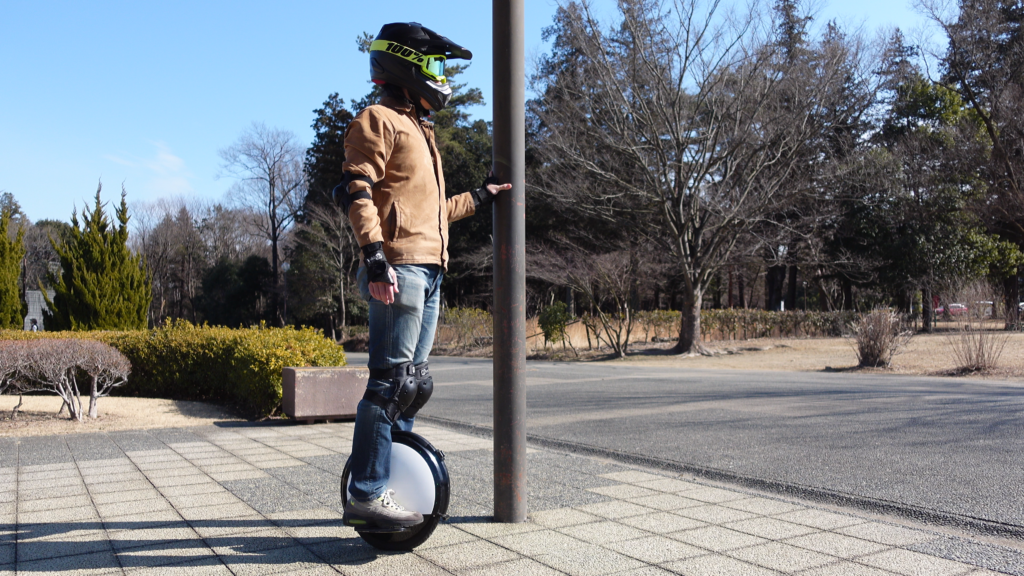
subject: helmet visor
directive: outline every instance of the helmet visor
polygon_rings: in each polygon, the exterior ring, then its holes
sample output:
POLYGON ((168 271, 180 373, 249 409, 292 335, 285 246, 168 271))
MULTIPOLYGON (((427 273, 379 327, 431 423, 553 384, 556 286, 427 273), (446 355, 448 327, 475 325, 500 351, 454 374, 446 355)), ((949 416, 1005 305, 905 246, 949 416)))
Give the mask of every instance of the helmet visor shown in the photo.
POLYGON ((371 43, 370 51, 382 51, 403 58, 420 67, 423 74, 433 81, 443 84, 447 81, 444 75, 446 57, 443 55, 424 55, 412 49, 388 40, 376 40, 371 43))

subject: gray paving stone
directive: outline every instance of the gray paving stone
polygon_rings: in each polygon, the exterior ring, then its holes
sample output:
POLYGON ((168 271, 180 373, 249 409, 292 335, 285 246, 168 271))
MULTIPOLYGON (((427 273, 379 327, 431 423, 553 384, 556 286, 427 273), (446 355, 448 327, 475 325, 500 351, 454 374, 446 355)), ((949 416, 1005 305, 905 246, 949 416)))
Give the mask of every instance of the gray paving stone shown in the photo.
POLYGON ((748 498, 748 496, 739 492, 707 486, 696 485, 694 489, 681 492, 679 494, 685 497, 709 503, 720 503, 748 498))
POLYGON ((586 542, 598 544, 603 544, 625 540, 632 540, 650 535, 649 533, 639 529, 612 521, 602 521, 557 529, 559 532, 586 542))
POLYGON ((117 555, 118 560, 125 569, 158 567, 170 564, 179 564, 186 561, 219 560, 217 554, 203 543, 200 539, 189 540, 156 542, 140 546, 127 547, 118 550, 117 555))
POLYGON ((168 496, 167 499, 174 508, 180 510, 201 506, 208 506, 234 504, 240 503, 240 500, 234 495, 226 491, 218 491, 199 494, 190 494, 174 496, 168 496))
POLYGON ((101 518, 105 518, 104 519, 136 514, 148 514, 173 510, 170 503, 161 497, 144 500, 138 500, 123 502, 118 502, 103 504, 97 504, 96 508, 101 518))
POLYGON ((197 485, 211 483, 216 483, 210 477, 204 474, 192 474, 194 475, 173 476, 162 478, 150 478, 151 483, 158 488, 174 486, 178 486, 197 485))
POLYGON ((66 497, 79 495, 88 498, 88 491, 86 485, 82 483, 77 483, 61 486, 53 486, 40 488, 24 489, 16 493, 17 500, 23 503, 26 503, 34 500, 58 497, 66 497))
POLYGON ((114 491, 106 491, 98 493, 91 493, 91 499, 95 505, 101 505, 159 499, 163 498, 161 494, 155 489, 147 486, 141 489, 114 491))
POLYGON ((937 540, 939 536, 934 534, 893 525, 876 522, 868 522, 835 529, 836 532, 863 539, 893 546, 904 546, 937 540))
POLYGON ((203 539, 212 539, 226 537, 255 532, 263 529, 274 528, 275 524, 263 517, 251 512, 250 515, 224 519, 222 518, 207 520, 193 520, 188 523, 203 539))
POLYGON ((66 444, 64 436, 42 436, 38 437, 24 437, 19 439, 18 462, 21 467, 61 463, 73 463, 74 459, 66 444))
POLYGON ((224 487, 212 480, 197 484, 184 484, 173 486, 160 486, 156 489, 166 498, 173 496, 179 496, 205 494, 211 494, 217 492, 227 492, 224 487))
POLYGON ((113 549, 117 551, 153 546, 168 542, 193 541, 201 542, 200 536, 189 526, 181 522, 175 522, 159 526, 139 525, 135 523, 130 527, 107 526, 109 540, 113 549))
MULTIPOLYGON (((18 542, 18 572, 26 571, 25 566, 31 566, 38 562, 68 558, 80 558, 94 556, 93 561, 99 561, 103 559, 113 559, 109 543, 101 534, 92 539, 67 541, 63 540, 44 540, 32 542, 18 542)), ((108 566, 112 568, 119 566, 114 559, 114 563, 108 566)), ((75 566, 73 562, 70 566, 75 566)))
POLYGON ((816 552, 778 542, 770 542, 765 544, 749 547, 736 549, 726 552, 730 556, 763 567, 786 573, 792 573, 819 567, 835 562, 837 558, 816 552))
POLYGON ((21 526, 37 524, 45 524, 90 521, 99 519, 96 511, 92 505, 79 507, 50 510, 18 514, 18 522, 21 526))
POLYGON ((101 494, 123 492, 138 490, 146 490, 154 488, 148 480, 138 480, 120 481, 96 484, 89 485, 88 490, 91 495, 95 496, 101 494))
POLYGON ((254 512, 252 508, 245 504, 241 503, 215 505, 211 506, 203 506, 178 510, 178 513, 187 520, 204 520, 227 519, 250 516, 254 512))
POLYGON ((725 524, 757 517, 755 514, 718 505, 705 505, 676 510, 673 512, 679 515, 711 524, 725 524))
POLYGON ((460 576, 506 576, 510 574, 529 576, 556 576, 564 574, 534 560, 526 558, 519 558, 519 559, 478 567, 470 568, 460 572, 460 576))
POLYGON ((648 536, 638 539, 614 542, 604 545, 605 547, 644 562, 652 564, 661 564, 667 562, 680 560, 707 554, 706 550, 662 536, 648 536))
MULTIPOLYGON (((79 434, 66 435, 65 441, 76 461, 108 460, 123 457, 123 451, 105 434, 101 433, 79 434)), ((102 412, 102 400, 98 407, 102 412)))
POLYGON ((498 537, 492 539, 494 543, 525 556, 534 557, 544 554, 566 551, 573 549, 582 544, 579 540, 555 531, 545 529, 498 537))
POLYGON ((431 548, 418 553, 421 557, 446 570, 453 572, 462 571, 467 569, 511 561, 520 558, 519 554, 505 548, 483 540, 478 540, 444 547, 431 548))
MULTIPOLYGON (((557 528, 587 523, 602 520, 603 517, 594 515, 570 508, 564 508, 560 509, 555 509, 530 512, 529 517, 532 522, 548 528, 557 528)), ((639 516, 635 518, 644 518, 644 516, 639 516)))
POLYGON ((18 564, 18 573, 39 573, 58 572, 63 575, 74 576, 90 576, 104 574, 124 574, 112 552, 99 552, 94 554, 85 554, 78 556, 62 556, 58 558, 51 558, 18 564))
POLYGON ((865 523, 864 519, 848 515, 831 512, 815 509, 804 509, 775 515, 776 518, 824 530, 833 530, 838 528, 856 525, 865 523))
POLYGON ((6 544, 0 538, 0 566, 4 566, 12 564, 16 561, 16 557, 15 553, 16 551, 14 543, 6 544))
POLYGON ((288 548, 283 548, 261 551, 251 554, 240 554, 221 556, 221 559, 236 576, 256 575, 294 571, 305 571, 309 569, 314 569, 322 565, 322 560, 303 547, 295 546, 288 548))
POLYGON ((706 527, 681 531, 666 535, 673 539, 716 552, 724 552, 733 549, 767 543, 765 539, 718 526, 710 526, 706 527))
POLYGON ((868 554, 879 552, 888 548, 887 545, 882 544, 831 532, 818 532, 784 540, 788 544, 840 558, 849 559, 868 554))
POLYGON ((704 522, 669 512, 658 512, 656 513, 630 517, 618 520, 623 524, 635 527, 645 531, 660 534, 664 534, 702 527, 708 525, 704 522))
POLYGON ((233 555, 250 555, 281 548, 290 548, 300 544, 285 531, 277 526, 269 526, 248 531, 243 534, 204 539, 220 556, 233 555))
POLYGON ((723 506, 756 514, 765 516, 774 515, 802 510, 806 509, 802 506, 774 499, 759 497, 752 497, 743 499, 724 502, 723 506))
POLYGON ((191 560, 187 562, 177 564, 152 567, 134 567, 125 569, 125 573, 135 576, 231 576, 231 571, 217 558, 208 558, 199 560, 191 560))
POLYGON ((961 576, 973 570, 972 566, 903 549, 893 549, 857 558, 858 562, 906 576, 961 576))
POLYGON ((652 513, 652 508, 628 502, 612 500, 605 502, 585 505, 577 507, 580 511, 591 514, 615 520, 652 513))
POLYGON ((581 544, 567 551, 560 551, 556 554, 544 554, 532 557, 536 561, 573 576, 593 576, 613 573, 643 567, 644 563, 614 551, 587 543, 581 544))
POLYGON ((710 555, 667 563, 662 566, 676 573, 692 576, 779 576, 779 572, 747 563, 730 557, 710 555))
POLYGON ((799 576, 893 576, 895 573, 850 561, 845 560, 803 572, 799 576))
POLYGON ((19 503, 18 509, 21 514, 42 511, 46 511, 90 505, 91 501, 88 495, 82 494, 73 496, 40 498, 33 500, 29 500, 19 503))
POLYGON ((805 526, 771 518, 759 517, 725 524, 725 527, 742 532, 772 540, 780 540, 817 532, 816 529, 805 526))
POLYGON ((19 479, 19 491, 28 491, 40 489, 49 489, 70 486, 76 486, 83 485, 83 481, 77 473, 65 475, 55 475, 51 473, 38 478, 29 480, 19 479))
POLYGON ((290 484, 271 476, 267 477, 223 482, 222 485, 238 498, 260 513, 270 514, 295 510, 303 510, 317 507, 321 505, 317 500, 310 498, 290 484))
POLYGON ((187 463, 165 463, 168 465, 157 468, 142 468, 147 479, 162 479, 180 476, 198 476, 206 475, 204 471, 186 462, 187 463))

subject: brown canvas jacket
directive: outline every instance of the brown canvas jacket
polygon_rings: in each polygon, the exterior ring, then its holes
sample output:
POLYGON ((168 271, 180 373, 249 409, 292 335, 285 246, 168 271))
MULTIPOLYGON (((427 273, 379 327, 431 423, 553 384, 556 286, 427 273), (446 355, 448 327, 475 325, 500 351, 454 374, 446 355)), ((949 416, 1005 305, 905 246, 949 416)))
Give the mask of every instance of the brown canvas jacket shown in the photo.
MULTIPOLYGON (((381 240, 386 258, 390 264, 437 264, 447 269, 448 223, 475 214, 473 195, 465 193, 446 199, 440 155, 435 142, 432 123, 418 118, 411 104, 385 96, 380 104, 371 106, 360 112, 350 124, 345 135, 345 161, 342 169, 355 175, 368 177, 375 183, 370 190, 372 200, 363 198, 354 201, 349 211, 349 218, 360 247, 381 240)), ((349 186, 349 193, 369 189, 368 183, 354 180, 349 186)))

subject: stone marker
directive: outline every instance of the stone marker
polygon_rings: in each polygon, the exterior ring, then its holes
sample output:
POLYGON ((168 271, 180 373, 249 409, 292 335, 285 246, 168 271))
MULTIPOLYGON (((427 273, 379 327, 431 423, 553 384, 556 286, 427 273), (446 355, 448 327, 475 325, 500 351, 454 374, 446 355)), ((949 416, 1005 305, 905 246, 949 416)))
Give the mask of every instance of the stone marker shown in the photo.
POLYGON ((309 422, 332 419, 355 418, 357 405, 364 393, 369 373, 366 367, 311 367, 305 368, 285 367, 283 371, 283 389, 282 408, 285 414, 292 419, 309 422))

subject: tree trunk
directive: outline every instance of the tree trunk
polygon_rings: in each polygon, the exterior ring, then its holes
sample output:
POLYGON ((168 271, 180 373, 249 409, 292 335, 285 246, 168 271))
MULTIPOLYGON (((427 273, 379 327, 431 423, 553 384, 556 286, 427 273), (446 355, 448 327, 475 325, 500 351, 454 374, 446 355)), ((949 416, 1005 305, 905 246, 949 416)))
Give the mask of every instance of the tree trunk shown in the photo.
POLYGON ((783 300, 783 291, 786 274, 786 266, 782 265, 769 266, 766 274, 765 287, 765 310, 780 311, 783 300))
POLYGON ((787 294, 785 300, 785 309, 791 311, 795 311, 797 307, 797 291, 798 269, 797 265, 790 265, 788 269, 789 277, 788 276, 787 294))
POLYGON ((933 331, 932 324, 933 324, 934 310, 932 303, 932 295, 929 287, 924 287, 921 289, 922 297, 922 327, 921 332, 926 333, 930 333, 933 331))
POLYGON ((852 291, 852 284, 846 277, 841 280, 843 299, 842 310, 847 311, 854 310, 854 307, 852 291))
POLYGON ((91 391, 90 398, 88 414, 91 419, 94 419, 98 417, 98 394, 96 389, 94 385, 91 391))
POLYGON ((700 290, 694 290, 684 295, 684 304, 681 313, 682 317, 679 340, 675 351, 680 354, 704 354, 708 353, 701 343, 701 331, 700 320, 703 295, 700 290))
POLYGON ((737 279, 738 291, 738 295, 739 307, 744 309, 747 308, 746 298, 745 293, 745 286, 744 277, 741 271, 737 279))
POLYGON ((1024 271, 1024 267, 1020 267, 1014 275, 1004 280, 1004 297, 1006 308, 1006 322, 1005 329, 1010 330, 1016 330, 1020 328, 1021 319, 1019 305, 1021 298, 1019 279, 1020 274, 1024 271))

